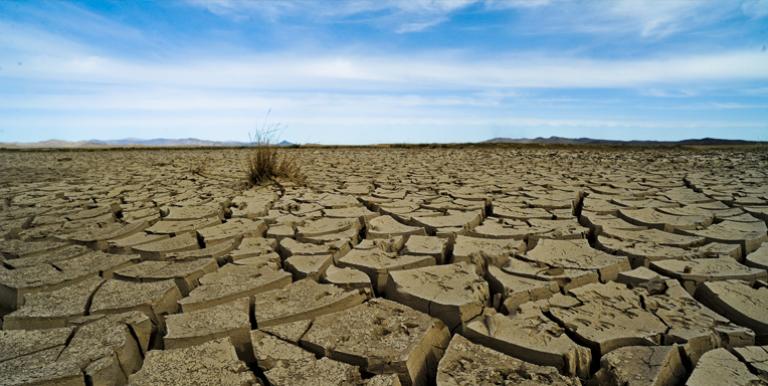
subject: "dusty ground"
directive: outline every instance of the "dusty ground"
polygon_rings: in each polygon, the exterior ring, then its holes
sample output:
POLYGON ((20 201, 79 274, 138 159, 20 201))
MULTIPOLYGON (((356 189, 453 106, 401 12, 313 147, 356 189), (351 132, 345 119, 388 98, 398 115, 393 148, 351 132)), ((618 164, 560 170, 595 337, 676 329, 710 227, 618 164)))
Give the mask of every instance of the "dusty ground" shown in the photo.
POLYGON ((4 309, 0 337, 0 385, 182 385, 186 384, 359 385, 436 384, 443 385, 760 385, 768 382, 768 154, 764 151, 609 151, 546 149, 307 149, 289 150, 301 159, 310 186, 281 185, 244 190, 240 182, 245 150, 100 151, 88 152, 0 152, 0 305, 4 309))

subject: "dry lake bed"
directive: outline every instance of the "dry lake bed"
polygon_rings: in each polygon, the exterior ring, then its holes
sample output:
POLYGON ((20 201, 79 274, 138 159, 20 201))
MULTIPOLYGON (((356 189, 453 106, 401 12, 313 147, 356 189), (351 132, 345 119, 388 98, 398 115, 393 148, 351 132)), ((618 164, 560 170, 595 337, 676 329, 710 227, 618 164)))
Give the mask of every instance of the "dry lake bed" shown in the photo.
POLYGON ((0 385, 617 385, 766 385, 768 378, 768 153, 763 149, 632 150, 560 148, 390 148, 304 148, 283 150, 301 163, 307 185, 288 182, 250 188, 243 185, 246 149, 63 151, 0 151, 0 385))

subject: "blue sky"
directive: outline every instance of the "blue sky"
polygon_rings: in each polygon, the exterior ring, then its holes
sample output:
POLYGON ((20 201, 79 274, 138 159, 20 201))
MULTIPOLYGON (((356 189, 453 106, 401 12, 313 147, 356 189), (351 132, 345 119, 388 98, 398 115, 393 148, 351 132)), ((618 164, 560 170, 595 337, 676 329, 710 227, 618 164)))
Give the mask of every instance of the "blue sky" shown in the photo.
POLYGON ((245 141, 271 108, 270 123, 281 125, 280 138, 301 143, 463 142, 484 140, 492 137, 581 136, 616 139, 673 139, 711 137, 768 140, 768 0, 393 0, 263 0, 63 1, 0 1, 0 142, 166 137, 245 141))

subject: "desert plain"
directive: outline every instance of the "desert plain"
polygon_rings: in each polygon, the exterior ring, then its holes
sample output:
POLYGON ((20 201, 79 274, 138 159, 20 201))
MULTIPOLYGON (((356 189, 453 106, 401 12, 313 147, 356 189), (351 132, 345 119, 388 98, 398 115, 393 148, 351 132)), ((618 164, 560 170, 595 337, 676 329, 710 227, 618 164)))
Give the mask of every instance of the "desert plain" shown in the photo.
POLYGON ((523 147, 305 148, 280 150, 297 159, 307 180, 302 185, 288 180, 252 187, 244 184, 243 165, 251 149, 136 149, 97 151, 0 151, 0 385, 632 385, 768 385, 768 153, 763 149, 619 149, 523 147))

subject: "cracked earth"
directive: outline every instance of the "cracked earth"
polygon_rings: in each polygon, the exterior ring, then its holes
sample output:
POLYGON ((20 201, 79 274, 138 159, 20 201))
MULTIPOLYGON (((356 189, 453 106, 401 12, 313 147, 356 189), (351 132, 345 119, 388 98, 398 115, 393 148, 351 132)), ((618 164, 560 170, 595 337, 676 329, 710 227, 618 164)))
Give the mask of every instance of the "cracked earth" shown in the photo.
POLYGON ((487 149, 286 149, 297 157, 309 181, 305 187, 284 181, 247 189, 241 182, 247 150, 164 150, 0 152, 0 385, 589 385, 630 386, 768 385, 768 155, 763 151, 487 149))

